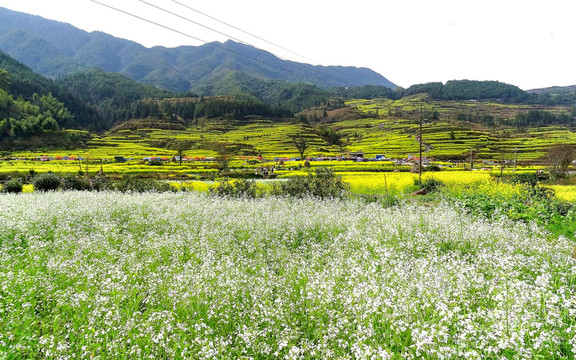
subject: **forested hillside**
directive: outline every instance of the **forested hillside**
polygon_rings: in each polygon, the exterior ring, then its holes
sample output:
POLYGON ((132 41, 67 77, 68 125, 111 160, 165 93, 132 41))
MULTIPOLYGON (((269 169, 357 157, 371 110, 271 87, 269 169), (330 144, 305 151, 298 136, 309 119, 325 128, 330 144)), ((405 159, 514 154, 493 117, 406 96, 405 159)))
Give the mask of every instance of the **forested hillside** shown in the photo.
POLYGON ((67 91, 74 94, 86 104, 90 105, 97 111, 100 116, 100 121, 90 124, 90 127, 95 130, 104 130, 109 128, 116 123, 128 120, 132 118, 132 105, 137 101, 146 98, 164 98, 172 95, 166 91, 162 91, 149 85, 142 85, 122 75, 113 73, 107 73, 98 69, 89 69, 56 80, 56 84, 67 91))
POLYGON ((250 88, 248 92, 261 99, 266 96, 259 91, 259 82, 254 80, 271 80, 290 83, 304 83, 320 87, 378 85, 393 88, 397 87, 381 75, 367 68, 332 66, 318 66, 282 60, 270 53, 253 47, 232 41, 221 43, 210 43, 200 46, 184 46, 176 48, 153 47, 147 48, 134 42, 118 38, 99 32, 88 33, 70 25, 0 8, 0 48, 45 76, 58 77, 74 73, 85 68, 99 68, 107 72, 120 73, 138 82, 155 86, 161 89, 179 93, 191 91, 206 95, 230 94, 228 76, 235 72, 242 72, 251 81, 241 81, 242 86, 250 88))
POLYGON ((46 78, 36 73, 4 52, 0 51, 0 67, 6 70, 9 74, 10 82, 8 91, 16 98, 22 97, 24 99, 31 100, 34 94, 43 95, 47 95, 51 94, 65 105, 67 109, 75 115, 74 123, 68 126, 75 128, 91 127, 92 124, 102 123, 102 119, 95 109, 81 100, 71 92, 65 90, 59 86, 52 80, 46 78))
POLYGON ((430 83, 413 85, 407 89, 404 95, 410 95, 422 93, 427 93, 432 99, 439 100, 477 100, 498 99, 508 102, 525 102, 530 98, 529 94, 522 90, 516 86, 494 81, 486 81, 457 80, 449 81, 444 84, 440 82, 434 82, 430 83))
POLYGON ((452 80, 445 83, 435 82, 413 85, 404 91, 403 96, 425 93, 435 100, 496 100, 508 103, 534 104, 551 105, 576 105, 576 89, 573 87, 557 87, 527 91, 522 90, 516 86, 495 81, 452 80))
POLYGON ((21 90, 31 90, 19 87, 24 83, 22 79, 17 79, 13 85, 11 74, 5 68, 0 68, 0 149, 4 150, 17 148, 26 149, 40 147, 76 148, 89 138, 87 133, 77 133, 65 131, 65 128, 77 127, 76 118, 65 105, 50 93, 46 94, 33 93, 31 97, 24 97, 22 91, 17 96, 10 90, 13 86, 21 90))

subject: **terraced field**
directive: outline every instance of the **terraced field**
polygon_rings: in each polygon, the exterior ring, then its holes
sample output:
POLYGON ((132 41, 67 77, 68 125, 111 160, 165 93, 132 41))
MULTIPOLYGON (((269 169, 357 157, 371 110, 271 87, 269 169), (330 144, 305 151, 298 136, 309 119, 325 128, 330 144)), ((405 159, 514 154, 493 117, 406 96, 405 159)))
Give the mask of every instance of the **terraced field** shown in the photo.
MULTIPOLYGON (((382 155, 394 159, 402 159, 417 155, 419 146, 418 140, 420 119, 424 118, 422 130, 425 157, 434 160, 469 160, 471 152, 476 160, 501 160, 537 162, 541 160, 550 146, 559 143, 576 144, 576 134, 568 127, 562 125, 520 128, 505 125, 519 113, 535 109, 557 113, 571 111, 567 108, 504 104, 472 101, 467 102, 431 101, 419 98, 392 101, 388 99, 360 100, 346 102, 348 117, 337 117, 340 109, 329 111, 327 117, 312 125, 295 121, 283 122, 260 118, 242 121, 226 119, 201 119, 177 130, 138 128, 138 120, 132 128, 124 126, 100 135, 94 135, 84 148, 72 150, 44 150, 15 152, 11 155, 20 157, 59 156, 81 156, 95 160, 104 159, 113 160, 116 155, 141 160, 145 157, 156 156, 170 158, 178 154, 179 147, 187 157, 215 157, 224 153, 227 157, 250 156, 271 159, 278 157, 290 158, 300 156, 292 140, 295 134, 303 134, 308 145, 305 153, 306 157, 337 156, 360 151, 367 157, 382 155), (331 143, 317 130, 320 123, 336 131, 339 140, 331 143), (481 119, 486 116, 498 123, 490 126, 477 122, 458 119, 481 119)), ((141 123, 151 124, 149 119, 141 123)))

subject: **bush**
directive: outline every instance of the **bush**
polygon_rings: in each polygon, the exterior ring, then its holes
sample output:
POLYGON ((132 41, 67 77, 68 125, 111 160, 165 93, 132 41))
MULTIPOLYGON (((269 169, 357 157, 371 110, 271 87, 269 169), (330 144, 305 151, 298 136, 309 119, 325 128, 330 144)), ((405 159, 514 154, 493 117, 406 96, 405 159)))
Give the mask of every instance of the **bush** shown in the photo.
POLYGON ((90 188, 89 183, 85 180, 81 178, 74 176, 70 176, 62 179, 62 189, 65 190, 75 190, 80 191, 87 190, 90 188))
MULTIPOLYGON (((237 170, 233 171, 225 170, 220 172, 218 176, 220 177, 229 178, 242 178, 244 179, 249 178, 253 178, 255 177, 254 172, 253 170, 237 170)), ((269 174, 268 178, 274 177, 274 175, 273 174, 269 174)))
POLYGON ((310 173, 306 176, 298 176, 288 179, 288 181, 276 184, 271 192, 275 195, 284 195, 297 197, 312 196, 320 198, 343 198, 349 187, 347 183, 343 182, 341 176, 336 176, 332 169, 324 167, 320 167, 315 170, 314 175, 310 173))
POLYGON ((89 180, 88 185, 90 190, 93 191, 102 191, 108 189, 112 189, 111 183, 106 177, 102 176, 96 176, 96 177, 89 180))
POLYGON ((2 192, 9 193, 21 193, 23 188, 23 185, 20 179, 12 179, 7 182, 3 185, 2 192))
POLYGON ((255 181, 250 181, 243 179, 234 180, 226 179, 217 186, 209 190, 212 195, 235 197, 247 197, 254 198, 258 196, 257 186, 255 181))
POLYGON ((148 163, 148 165, 153 166, 160 166, 164 165, 164 162, 162 160, 154 159, 155 160, 150 160, 148 163))
POLYGON ((432 192, 442 187, 444 187, 444 183, 442 181, 434 179, 427 179, 422 182, 422 186, 421 187, 426 189, 428 193, 432 192))
POLYGON ((54 191, 58 189, 62 185, 62 181, 60 177, 53 173, 45 173, 35 177, 33 180, 33 186, 36 191, 54 191))
POLYGON ((536 174, 530 173, 520 173, 518 174, 514 174, 511 178, 511 182, 514 184, 523 184, 527 185, 531 187, 536 187, 538 183, 538 178, 536 174))

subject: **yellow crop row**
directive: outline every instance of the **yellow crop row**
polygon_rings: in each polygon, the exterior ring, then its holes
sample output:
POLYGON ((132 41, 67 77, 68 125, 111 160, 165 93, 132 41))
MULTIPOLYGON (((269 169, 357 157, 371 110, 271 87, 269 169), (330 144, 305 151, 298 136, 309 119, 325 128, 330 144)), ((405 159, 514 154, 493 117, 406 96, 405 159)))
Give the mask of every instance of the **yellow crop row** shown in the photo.
MULTIPOLYGON (((440 181, 444 186, 444 191, 455 195, 473 192, 479 194, 509 198, 523 194, 526 188, 520 185, 501 182, 494 178, 487 172, 451 171, 449 172, 431 172, 422 174, 422 182, 432 179, 440 181)), ((343 180, 349 184, 351 192, 368 195, 406 195, 419 188, 418 183, 418 174, 403 172, 342 172, 343 180)), ((171 186, 179 190, 204 192, 208 192, 212 187, 216 186, 217 182, 198 181, 170 182, 171 186)), ((545 187, 552 189, 558 199, 572 202, 576 201, 576 186, 566 185, 550 185, 545 187)), ((288 171, 280 177, 306 175, 306 171, 288 171)), ((33 184, 24 184, 23 193, 33 192, 33 184)), ((271 185, 266 182, 257 184, 264 191, 271 185)))
POLYGON ((553 185, 549 186, 545 186, 552 189, 553 189, 557 198, 561 200, 572 202, 576 201, 576 186, 564 185, 553 185))

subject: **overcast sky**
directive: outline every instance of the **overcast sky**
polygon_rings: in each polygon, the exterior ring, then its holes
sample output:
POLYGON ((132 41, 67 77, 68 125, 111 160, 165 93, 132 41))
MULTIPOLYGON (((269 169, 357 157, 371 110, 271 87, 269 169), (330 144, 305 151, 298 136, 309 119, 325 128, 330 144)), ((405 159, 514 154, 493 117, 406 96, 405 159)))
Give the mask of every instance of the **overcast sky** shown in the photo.
POLYGON ((182 35, 105 7, 89 0, 0 0, 0 6, 68 23, 88 31, 98 30, 149 46, 201 45, 205 41, 224 41, 231 37, 273 53, 282 58, 314 64, 368 67, 400 86, 408 88, 411 84, 459 79, 496 80, 516 85, 525 90, 542 87, 576 85, 576 0, 358 0, 354 1, 314 0, 176 0, 181 3, 268 41, 262 41, 184 7, 173 0, 144 0, 188 19, 215 29, 226 35, 211 31, 183 19, 170 15, 139 0, 99 1, 180 31, 182 35))

